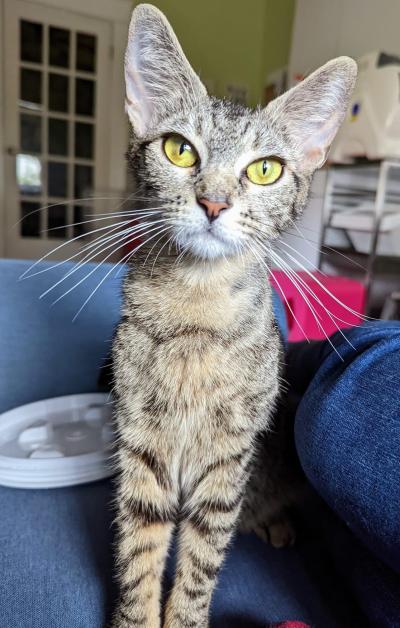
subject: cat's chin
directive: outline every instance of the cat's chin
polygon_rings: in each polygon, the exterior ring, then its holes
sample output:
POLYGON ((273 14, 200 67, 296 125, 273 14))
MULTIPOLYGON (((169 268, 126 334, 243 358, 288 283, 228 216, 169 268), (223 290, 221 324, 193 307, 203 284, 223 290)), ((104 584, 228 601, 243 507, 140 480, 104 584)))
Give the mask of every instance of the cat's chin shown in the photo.
POLYGON ((238 253, 238 244, 213 233, 208 231, 200 233, 187 235, 186 237, 181 237, 179 238, 182 249, 186 250, 196 257, 203 259, 216 259, 222 257, 227 257, 239 254, 238 253))

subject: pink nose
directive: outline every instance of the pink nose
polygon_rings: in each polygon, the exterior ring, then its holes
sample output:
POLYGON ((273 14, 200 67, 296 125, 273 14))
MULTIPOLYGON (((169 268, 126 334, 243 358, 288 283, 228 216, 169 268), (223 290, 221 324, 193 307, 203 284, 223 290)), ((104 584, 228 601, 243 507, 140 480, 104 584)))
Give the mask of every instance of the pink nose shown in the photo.
POLYGON ((211 222, 217 218, 222 210, 229 208, 230 204, 226 200, 222 201, 213 200, 205 198, 201 198, 197 201, 203 208, 205 210, 206 214, 211 222))

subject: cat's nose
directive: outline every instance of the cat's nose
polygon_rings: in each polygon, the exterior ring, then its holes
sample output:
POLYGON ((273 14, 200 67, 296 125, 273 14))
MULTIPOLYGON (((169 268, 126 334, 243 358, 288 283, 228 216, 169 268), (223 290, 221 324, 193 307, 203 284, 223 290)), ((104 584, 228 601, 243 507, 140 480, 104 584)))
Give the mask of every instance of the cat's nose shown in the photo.
POLYGON ((199 198, 197 200, 198 202, 204 210, 210 222, 216 219, 224 209, 231 207, 231 203, 228 203, 226 199, 199 198))

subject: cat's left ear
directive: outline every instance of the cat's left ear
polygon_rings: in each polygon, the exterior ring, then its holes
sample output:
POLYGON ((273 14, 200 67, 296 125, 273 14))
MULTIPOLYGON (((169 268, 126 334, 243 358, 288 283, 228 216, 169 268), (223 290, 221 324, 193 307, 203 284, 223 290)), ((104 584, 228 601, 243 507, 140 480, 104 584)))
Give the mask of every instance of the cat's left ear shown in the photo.
POLYGON ((155 7, 149 4, 140 4, 134 9, 130 23, 128 41, 125 58, 126 109, 136 135, 140 137, 146 134, 151 124, 161 120, 173 106, 179 113, 195 105, 198 100, 205 97, 207 93, 205 88, 189 64, 175 35, 165 16, 155 7))
POLYGON ((331 60, 296 86, 269 104, 264 110, 269 119, 274 120, 283 131, 292 145, 297 156, 298 167, 305 172, 311 172, 322 166, 326 159, 329 148, 344 118, 355 82, 357 73, 357 65, 353 59, 344 56, 331 60))

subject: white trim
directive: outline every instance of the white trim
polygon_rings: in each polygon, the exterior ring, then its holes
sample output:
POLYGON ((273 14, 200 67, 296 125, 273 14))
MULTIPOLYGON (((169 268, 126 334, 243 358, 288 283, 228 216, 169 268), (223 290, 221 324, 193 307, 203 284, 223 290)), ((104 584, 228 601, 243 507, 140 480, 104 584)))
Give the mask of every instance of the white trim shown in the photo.
POLYGON ((37 4, 42 4, 51 7, 61 9, 65 11, 72 11, 84 15, 104 19, 115 22, 122 22, 128 25, 129 19, 132 9, 132 0, 41 0, 25 0, 37 4))
POLYGON ((127 167, 125 153, 128 147, 129 131, 128 120, 125 111, 124 55, 127 40, 128 28, 128 23, 114 23, 112 36, 113 42, 112 77, 112 81, 110 99, 111 118, 110 123, 110 144, 109 167, 109 185, 111 189, 120 190, 126 189, 127 183, 127 167), (124 146, 124 150, 120 151, 122 146, 124 146))

